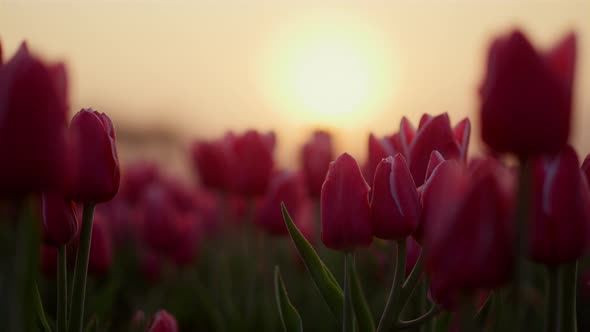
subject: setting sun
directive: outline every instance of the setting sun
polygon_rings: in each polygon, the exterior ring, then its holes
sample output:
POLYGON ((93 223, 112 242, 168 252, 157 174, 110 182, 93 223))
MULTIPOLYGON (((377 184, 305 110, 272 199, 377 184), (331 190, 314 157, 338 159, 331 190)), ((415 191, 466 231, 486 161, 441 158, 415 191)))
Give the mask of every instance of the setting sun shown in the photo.
POLYGON ((303 25, 294 23, 277 32, 273 39, 265 59, 270 59, 270 67, 265 60, 266 84, 265 89, 272 108, 304 124, 321 125, 329 124, 338 126, 353 127, 381 111, 385 110, 395 91, 396 73, 393 67, 395 63, 390 51, 385 47, 382 39, 377 32, 366 22, 344 18, 325 18, 318 18, 313 24, 307 19, 303 25))

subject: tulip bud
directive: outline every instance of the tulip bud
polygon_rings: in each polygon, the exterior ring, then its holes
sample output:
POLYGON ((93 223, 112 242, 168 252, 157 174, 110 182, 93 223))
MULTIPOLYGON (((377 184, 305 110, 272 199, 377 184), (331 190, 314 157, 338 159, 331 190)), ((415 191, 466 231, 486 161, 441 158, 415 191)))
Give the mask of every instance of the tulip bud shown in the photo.
POLYGON ((365 167, 365 175, 367 179, 371 182, 373 181, 375 175, 375 171, 379 163, 385 158, 395 155, 398 151, 394 150, 390 140, 386 137, 379 139, 371 133, 369 136, 368 147, 368 158, 367 163, 365 167))
POLYGON ((105 221, 101 215, 95 213, 92 228, 91 245, 89 254, 88 273, 94 275, 100 276, 106 274, 111 268, 113 256, 113 247, 111 235, 105 221))
POLYGON ((190 265, 195 259, 198 253, 199 248, 198 244, 201 242, 201 237, 200 220, 197 215, 190 213, 179 213, 173 224, 169 225, 173 230, 172 234, 173 234, 175 240, 175 244, 167 253, 170 258, 178 267, 182 267, 190 265))
POLYGON ((590 243, 590 197, 587 182, 579 168, 577 155, 571 146, 567 146, 557 156, 537 158, 534 163, 533 192, 533 214, 530 225, 531 233, 531 255, 533 260, 546 264, 555 265, 575 261, 586 253, 590 243))
POLYGON ((445 171, 445 161, 436 169, 430 180, 428 191, 431 195, 422 197, 438 201, 437 209, 428 216, 438 218, 429 223, 424 240, 426 269, 432 275, 432 286, 445 292, 465 291, 469 292, 479 289, 491 289, 501 286, 510 279, 513 265, 513 184, 507 171, 494 160, 488 159, 468 174, 445 171), (436 180, 445 175, 446 179, 436 180))
POLYGON ((417 226, 421 208, 416 187, 404 158, 400 153, 394 157, 388 157, 381 162, 377 167, 375 174, 374 183, 372 190, 371 206, 371 223, 373 235, 379 238, 392 240, 403 239, 407 237, 413 233, 417 226))
POLYGON ((588 154, 584 160, 581 167, 583 174, 588 183, 590 183, 590 154, 588 154))
POLYGON ((176 227, 176 220, 178 212, 169 194, 161 184, 157 183, 147 188, 141 201, 141 209, 142 213, 140 219, 141 226, 144 240, 154 250, 165 253, 170 251, 175 247, 177 239, 176 227))
POLYGON ((417 186, 421 186, 425 181, 426 172, 431 153, 435 150, 439 152, 445 160, 454 159, 463 161, 465 160, 469 139, 470 125, 467 119, 462 120, 454 130, 451 126, 447 112, 434 117, 430 116, 423 116, 418 130, 408 149, 408 160, 411 173, 417 186), (460 132, 459 138, 455 135, 455 131, 460 132))
POLYGON ((191 155, 194 167, 198 174, 201 182, 207 188, 223 191, 227 191, 231 189, 231 168, 233 163, 231 151, 234 139, 234 135, 228 134, 223 139, 209 142, 201 141, 194 143, 191 149, 191 155))
POLYGON ((233 144, 233 151, 235 158, 235 165, 231 165, 235 178, 235 190, 240 194, 250 196, 255 196, 264 194, 269 184, 274 165, 273 152, 275 141, 274 133, 262 135, 256 131, 250 130, 240 136, 237 136, 233 144))
POLYGON ((321 200, 322 241, 328 248, 345 251, 352 250, 356 247, 368 247, 372 241, 372 236, 370 218, 370 209, 368 197, 369 187, 362 175, 357 163, 353 157, 345 153, 330 164, 326 178, 322 187, 321 200))
POLYGON ((516 30, 508 36, 496 39, 489 48, 487 72, 480 90, 480 117, 483 141, 493 150, 500 153, 514 153, 520 156, 525 156, 543 153, 556 153, 564 147, 569 137, 573 82, 576 53, 576 39, 574 34, 570 34, 553 50, 542 55, 534 49, 522 32, 516 30))
POLYGON ((401 145, 403 149, 404 156, 408 157, 409 153, 410 146, 416 134, 416 130, 408 119, 404 115, 400 123, 400 127, 399 134, 401 141, 401 145))
POLYGON ((24 42, 15 55, 0 67, 0 154, 2 158, 0 165, 0 194, 22 194, 33 191, 60 190, 64 188, 67 162, 66 143, 67 94, 64 90, 65 70, 56 70, 30 54, 24 42), (60 78, 55 77, 59 72, 60 78))
POLYGON ((324 131, 315 131, 311 139, 303 147, 301 153, 302 166, 309 194, 317 198, 321 192, 321 187, 325 178, 330 163, 333 159, 333 153, 332 140, 330 134, 324 131))
POLYGON ((270 183, 269 189, 265 195, 256 205, 255 221, 262 229, 271 234, 278 235, 287 235, 288 233, 282 214, 281 205, 282 201, 294 215, 297 215, 307 199, 303 177, 300 173, 292 173, 284 171, 274 175, 270 183))
POLYGON ((157 164, 145 161, 136 161, 125 168, 121 182, 120 194, 116 197, 122 197, 127 202, 132 205, 134 205, 138 202, 146 188, 152 183, 160 179, 161 176, 157 164))
POLYGON ((76 174, 68 194, 75 201, 83 203, 97 203, 111 200, 118 191, 120 178, 119 169, 119 163, 115 141, 115 133, 113 125, 109 117, 105 114, 89 109, 83 109, 73 117, 69 128, 76 145, 77 155, 77 163, 76 174))
POLYGON ((153 316, 148 326, 147 332, 178 332, 178 324, 175 318, 171 314, 164 310, 160 310, 153 316))
POLYGON ((41 195, 42 237, 45 244, 55 247, 59 247, 68 244, 77 234, 79 227, 78 218, 75 203, 64 198, 62 194, 52 192, 50 193, 46 192, 41 195))

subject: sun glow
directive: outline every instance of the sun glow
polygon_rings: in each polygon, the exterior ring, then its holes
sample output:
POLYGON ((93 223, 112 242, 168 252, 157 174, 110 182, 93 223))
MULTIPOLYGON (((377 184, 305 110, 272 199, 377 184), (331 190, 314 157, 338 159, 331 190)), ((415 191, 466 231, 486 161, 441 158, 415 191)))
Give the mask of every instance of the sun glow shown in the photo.
POLYGON ((348 18, 322 18, 315 21, 306 20, 297 24, 292 24, 277 32, 269 48, 270 54, 266 56, 265 69, 267 82, 265 88, 272 107, 282 114, 305 124, 352 127, 360 125, 379 112, 386 110, 392 98, 396 83, 395 62, 390 51, 383 45, 391 45, 390 41, 386 42, 368 23, 348 18))

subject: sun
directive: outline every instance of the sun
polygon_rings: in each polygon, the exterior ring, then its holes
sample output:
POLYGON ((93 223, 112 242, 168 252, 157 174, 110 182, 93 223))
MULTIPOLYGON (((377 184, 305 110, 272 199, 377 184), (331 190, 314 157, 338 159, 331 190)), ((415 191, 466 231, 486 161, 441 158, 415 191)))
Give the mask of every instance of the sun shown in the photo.
POLYGON ((368 122, 379 112, 386 110, 395 90, 396 82, 395 62, 388 43, 369 22, 349 18, 319 17, 315 20, 309 19, 292 22, 278 31, 272 39, 263 63, 265 82, 264 90, 272 108, 291 120, 313 125, 349 127, 361 125, 364 121, 368 122))

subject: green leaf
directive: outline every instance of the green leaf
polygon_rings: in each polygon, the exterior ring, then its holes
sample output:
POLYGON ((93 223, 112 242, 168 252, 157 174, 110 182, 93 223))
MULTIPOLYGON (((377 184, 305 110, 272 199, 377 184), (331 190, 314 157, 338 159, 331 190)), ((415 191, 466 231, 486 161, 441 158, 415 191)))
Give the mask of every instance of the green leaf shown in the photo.
POLYGON ((358 324, 361 331, 365 331, 370 332, 375 331, 375 326, 372 314, 369 307, 362 288, 360 281, 356 271, 355 263, 350 264, 351 286, 351 292, 353 307, 358 324))
POLYGON ((279 267, 277 265, 275 268, 274 282, 275 290, 275 295, 281 321, 285 332, 303 332, 303 327, 301 318, 295 307, 291 303, 280 273, 279 267))
POLYGON ((45 332, 51 332, 51 329, 46 317, 40 293, 37 284, 35 284, 35 299, 37 312, 39 320, 40 320, 45 332))
POLYGON ((291 218, 284 204, 285 203, 281 203, 282 213, 289 233, 317 288, 325 301, 329 307, 337 322, 341 323, 342 321, 344 298, 343 292, 332 274, 312 247, 298 229, 291 218))

